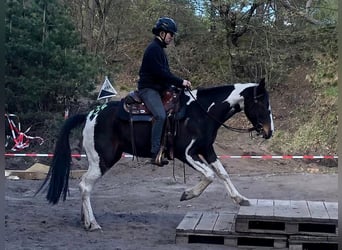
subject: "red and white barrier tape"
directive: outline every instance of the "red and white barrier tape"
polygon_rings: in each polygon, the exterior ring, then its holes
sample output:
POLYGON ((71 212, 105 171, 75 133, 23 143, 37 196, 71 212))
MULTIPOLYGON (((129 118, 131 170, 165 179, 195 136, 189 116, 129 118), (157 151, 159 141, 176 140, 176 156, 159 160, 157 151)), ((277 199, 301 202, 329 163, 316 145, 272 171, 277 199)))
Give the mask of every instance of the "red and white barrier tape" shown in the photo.
MULTIPOLYGON (((262 156, 252 155, 233 156, 229 155, 220 155, 222 156, 217 156, 221 159, 338 159, 338 156, 332 155, 322 155, 324 156, 316 155, 305 155, 301 156, 297 155, 260 155, 262 156)), ((53 157, 53 154, 49 154, 23 153, 5 153, 5 156, 16 157, 53 157)), ((70 156, 79 158, 82 157, 86 157, 86 155, 84 154, 73 154, 70 156)), ((127 154, 123 154, 122 157, 126 158, 130 158, 134 156, 127 154)))
POLYGON ((218 157, 221 159, 338 159, 338 156, 330 155, 321 156, 311 155, 305 155, 301 156, 293 155, 263 155, 259 156, 255 155, 249 155, 235 156, 223 155, 218 157))

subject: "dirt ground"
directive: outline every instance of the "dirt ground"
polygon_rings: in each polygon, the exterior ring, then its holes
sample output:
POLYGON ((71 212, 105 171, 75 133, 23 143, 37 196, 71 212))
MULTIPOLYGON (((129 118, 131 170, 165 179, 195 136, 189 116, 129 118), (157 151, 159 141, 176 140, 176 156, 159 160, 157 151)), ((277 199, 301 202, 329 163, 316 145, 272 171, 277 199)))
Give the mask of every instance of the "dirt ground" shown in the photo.
MULTIPOLYGON (((102 227, 102 231, 88 232, 84 230, 80 222, 80 215, 81 203, 78 187, 79 179, 70 179, 70 194, 65 202, 61 202, 54 206, 48 204, 43 195, 33 197, 34 193, 43 181, 37 180, 6 180, 5 203, 5 243, 6 249, 114 249, 118 250, 143 249, 228 249, 227 246, 198 244, 191 244, 183 245, 175 244, 175 229, 188 211, 237 211, 238 206, 234 204, 227 194, 223 184, 218 181, 211 184, 200 197, 187 201, 179 201, 184 189, 194 186, 198 182, 200 177, 195 171, 188 167, 184 170, 183 165, 176 160, 174 168, 172 163, 165 167, 158 168, 146 163, 146 159, 139 158, 138 162, 125 157, 96 184, 92 197, 92 205, 98 222, 102 227)), ((229 172, 233 182, 242 195, 255 199, 277 199, 337 201, 338 197, 337 189, 338 177, 336 168, 325 167, 313 161, 289 160, 226 159, 221 161, 229 172)), ((261 141, 251 139, 246 135, 239 135, 237 140, 218 135, 221 141, 215 144, 218 155, 269 154, 267 147, 267 142, 260 144, 261 141), (226 143, 221 142, 224 137, 226 143)), ((86 159, 79 162, 75 161, 73 168, 86 168, 86 159)))

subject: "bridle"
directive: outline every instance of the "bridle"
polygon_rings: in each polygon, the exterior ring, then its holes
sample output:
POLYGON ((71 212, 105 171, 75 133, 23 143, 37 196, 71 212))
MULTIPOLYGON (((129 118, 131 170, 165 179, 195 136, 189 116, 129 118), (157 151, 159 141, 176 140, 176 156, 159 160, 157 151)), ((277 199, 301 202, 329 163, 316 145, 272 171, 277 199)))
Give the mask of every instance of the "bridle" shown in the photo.
MULTIPOLYGON (((188 87, 186 89, 189 93, 191 96, 199 106, 201 109, 208 117, 216 122, 225 128, 232 131, 242 133, 251 133, 251 132, 256 130, 256 128, 254 126, 250 128, 238 128, 230 126, 227 125, 221 122, 204 109, 202 105, 198 102, 197 98, 192 94, 191 89, 192 88, 188 87)), ((254 101, 257 102, 257 98, 260 96, 256 96, 256 87, 254 87, 254 101)))

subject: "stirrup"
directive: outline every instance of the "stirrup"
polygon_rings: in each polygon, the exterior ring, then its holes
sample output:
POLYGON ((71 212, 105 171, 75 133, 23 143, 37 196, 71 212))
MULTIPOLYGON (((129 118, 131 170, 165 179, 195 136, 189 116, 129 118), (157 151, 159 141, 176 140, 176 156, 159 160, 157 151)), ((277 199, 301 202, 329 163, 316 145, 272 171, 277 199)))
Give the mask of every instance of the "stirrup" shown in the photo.
POLYGON ((163 155, 163 147, 161 147, 156 157, 152 158, 151 161, 152 164, 156 165, 161 167, 168 164, 170 162, 164 158, 163 155))
POLYGON ((156 165, 160 167, 164 167, 163 166, 168 164, 170 162, 168 161, 167 160, 163 158, 164 159, 161 159, 157 157, 153 159, 151 159, 151 164, 156 165))

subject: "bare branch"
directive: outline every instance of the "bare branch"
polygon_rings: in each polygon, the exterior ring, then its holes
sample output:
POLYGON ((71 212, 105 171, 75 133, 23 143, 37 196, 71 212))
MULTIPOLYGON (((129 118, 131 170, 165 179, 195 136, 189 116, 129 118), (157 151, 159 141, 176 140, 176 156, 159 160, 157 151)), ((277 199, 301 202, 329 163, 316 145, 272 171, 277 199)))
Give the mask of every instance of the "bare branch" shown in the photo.
MULTIPOLYGON (((306 12, 304 12, 298 9, 291 5, 289 1, 287 0, 280 0, 281 4, 287 9, 299 16, 304 18, 310 23, 317 25, 322 25, 323 23, 315 19, 306 12)), ((307 7, 309 3, 310 4, 311 4, 309 0, 307 3, 307 7)))

